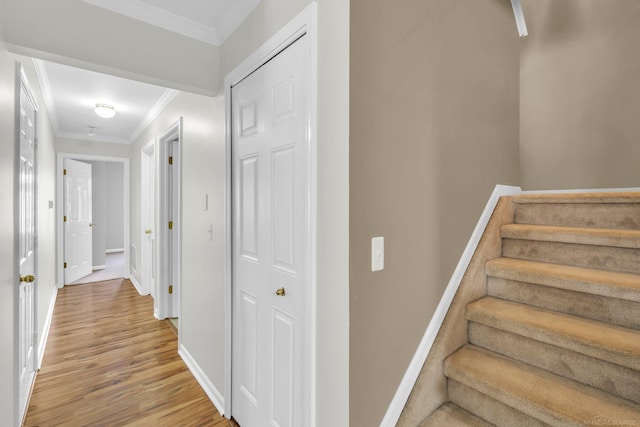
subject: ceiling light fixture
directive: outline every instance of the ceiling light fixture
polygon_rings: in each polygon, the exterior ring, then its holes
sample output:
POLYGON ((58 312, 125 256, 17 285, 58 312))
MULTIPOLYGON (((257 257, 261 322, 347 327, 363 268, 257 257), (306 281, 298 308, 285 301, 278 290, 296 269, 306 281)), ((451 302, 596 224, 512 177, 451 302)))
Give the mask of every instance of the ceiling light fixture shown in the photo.
POLYGON ((99 116, 103 118, 111 118, 115 116, 115 108, 112 106, 107 104, 99 103, 100 104, 96 104, 95 111, 95 113, 99 116))

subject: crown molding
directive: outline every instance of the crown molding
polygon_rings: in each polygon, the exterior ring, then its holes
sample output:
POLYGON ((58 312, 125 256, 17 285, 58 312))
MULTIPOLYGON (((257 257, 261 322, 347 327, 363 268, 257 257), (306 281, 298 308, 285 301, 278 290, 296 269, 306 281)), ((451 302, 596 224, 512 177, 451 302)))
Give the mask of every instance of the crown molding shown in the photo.
POLYGON ((58 116, 48 76, 44 62, 44 61, 34 58, 32 60, 44 99, 46 108, 48 112, 49 118, 55 134, 59 135, 59 127, 58 116))

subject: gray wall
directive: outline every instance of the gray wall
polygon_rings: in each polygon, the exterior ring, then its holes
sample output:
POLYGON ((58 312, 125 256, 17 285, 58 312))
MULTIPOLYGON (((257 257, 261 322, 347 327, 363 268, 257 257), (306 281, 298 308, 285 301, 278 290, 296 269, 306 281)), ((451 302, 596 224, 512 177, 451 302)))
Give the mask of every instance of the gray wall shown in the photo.
POLYGON ((508 0, 401 0, 393 2, 362 0, 351 0, 350 217, 350 425, 354 427, 379 425, 412 358, 487 200, 496 184, 519 184, 518 124, 519 49, 511 5, 508 0), (371 272, 371 237, 385 236, 385 267, 383 271, 371 272))
POLYGON ((94 267, 106 265, 106 258, 105 251, 106 247, 107 225, 107 203, 106 180, 106 166, 105 162, 99 161, 82 161, 92 165, 92 221, 94 224, 92 231, 92 263, 94 267))
POLYGON ((521 64, 521 126, 520 135, 522 175, 524 189, 587 188, 639 186, 640 180, 640 61, 640 2, 627 0, 524 0, 523 4, 530 34, 522 43, 521 64))
POLYGON ((109 250, 124 249, 124 163, 107 162, 105 166, 106 189, 106 228, 107 230, 105 248, 109 250))

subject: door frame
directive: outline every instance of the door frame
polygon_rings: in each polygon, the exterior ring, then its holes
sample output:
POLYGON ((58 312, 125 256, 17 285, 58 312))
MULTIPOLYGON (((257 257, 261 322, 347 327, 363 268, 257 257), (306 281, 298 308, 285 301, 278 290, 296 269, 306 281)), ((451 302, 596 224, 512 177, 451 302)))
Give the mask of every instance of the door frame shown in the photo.
POLYGON ((157 139, 156 150, 156 161, 158 165, 156 187, 156 249, 157 255, 156 270, 156 294, 154 300, 154 313, 157 319, 165 319, 169 317, 178 317, 178 336, 180 340, 181 274, 181 249, 182 235, 181 212, 181 164, 183 140, 182 135, 182 117, 157 139), (177 140, 177 152, 173 152, 173 171, 177 180, 175 191, 171 201, 173 214, 173 218, 168 218, 167 213, 169 206, 169 202, 166 191, 168 166, 167 155, 167 143, 177 140), (171 261, 174 291, 174 296, 177 300, 178 313, 173 313, 168 296, 168 269, 162 266, 168 267, 168 263, 169 251, 166 245, 169 236, 168 221, 173 221, 174 227, 173 232, 173 239, 174 253, 171 261))
POLYGON ((130 159, 122 157, 112 157, 95 155, 68 153, 57 153, 56 181, 56 200, 57 206, 56 210, 57 270, 57 288, 64 288, 64 236, 63 207, 64 203, 63 184, 64 159, 99 161, 119 163, 123 163, 124 181, 123 189, 124 205, 123 219, 124 229, 124 253, 125 257, 124 266, 124 278, 128 280, 131 276, 131 265, 130 212, 130 159))
POLYGON ((306 324, 308 338, 304 344, 305 351, 309 354, 310 373, 308 403, 309 426, 314 427, 316 423, 316 341, 316 289, 317 203, 317 45, 317 9, 316 2, 311 2, 307 7, 226 76, 224 82, 225 104, 225 233, 224 326, 225 333, 224 378, 224 416, 228 418, 232 417, 232 336, 233 332, 232 309, 233 302, 232 201, 232 156, 231 89, 304 35, 308 37, 309 107, 308 119, 309 127, 309 193, 308 268, 306 281, 310 285, 304 312, 308 315, 306 324))
POLYGON ((140 255, 141 273, 141 295, 147 295, 151 294, 155 299, 156 289, 152 288, 150 276, 152 273, 153 265, 157 265, 157 258, 155 264, 152 259, 156 257, 156 251, 149 247, 145 241, 146 237, 145 231, 149 214, 149 210, 153 210, 152 233, 157 231, 157 205, 156 207, 158 165, 157 162, 157 141, 155 137, 140 149, 141 161, 141 190, 140 194, 141 198, 140 231, 141 241, 140 255), (153 203, 149 200, 149 176, 152 172, 155 179, 153 203))

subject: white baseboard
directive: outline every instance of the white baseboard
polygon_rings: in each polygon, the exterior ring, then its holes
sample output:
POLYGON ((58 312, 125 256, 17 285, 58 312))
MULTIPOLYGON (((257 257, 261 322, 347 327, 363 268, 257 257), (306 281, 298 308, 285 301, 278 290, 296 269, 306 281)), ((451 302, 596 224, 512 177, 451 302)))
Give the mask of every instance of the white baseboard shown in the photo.
POLYGON ((462 256, 437 307, 435 312, 403 378, 380 425, 382 427, 395 427, 434 342, 459 286, 495 208, 501 196, 518 194, 522 192, 521 188, 501 185, 497 185, 492 193, 464 251, 462 256))
POLYGON ((105 252, 106 254, 113 253, 124 252, 124 248, 115 248, 113 249, 106 249, 105 252))
POLYGON ((37 364, 39 370, 41 368, 45 350, 50 330, 56 301, 57 297, 58 288, 55 286, 52 296, 47 313, 42 333, 40 337, 40 341, 38 345, 37 364))
POLYGON ((224 397, 217 389, 204 373, 197 363, 190 354, 183 344, 179 345, 178 353, 182 358, 187 366, 221 415, 224 415, 224 397))
POLYGON ((141 286, 137 281, 133 275, 127 278, 132 282, 134 286, 140 295, 142 296, 146 295, 143 291, 141 286))
POLYGON ((94 271, 98 270, 102 270, 106 269, 106 265, 99 265, 95 266, 92 266, 92 270, 94 271))

